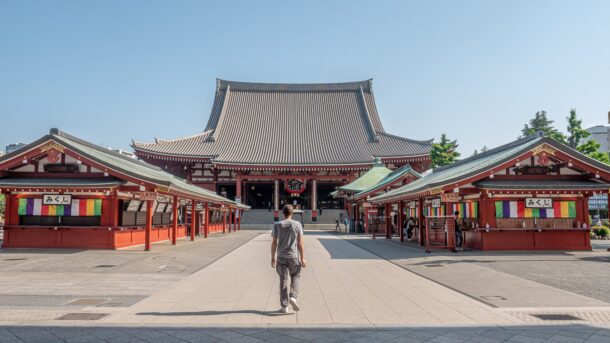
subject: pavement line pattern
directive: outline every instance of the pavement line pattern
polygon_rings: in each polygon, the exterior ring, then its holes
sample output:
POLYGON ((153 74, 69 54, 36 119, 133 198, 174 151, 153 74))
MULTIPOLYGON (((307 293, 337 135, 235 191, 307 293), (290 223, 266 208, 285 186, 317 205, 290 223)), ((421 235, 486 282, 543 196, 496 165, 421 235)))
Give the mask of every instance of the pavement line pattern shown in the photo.
POLYGON ((231 252, 207 267, 185 278, 127 309, 119 309, 98 323, 111 323, 134 324, 141 323, 203 325, 217 324, 238 325, 283 324, 316 325, 337 324, 352 325, 473 325, 516 324, 520 321, 512 315, 485 305, 464 295, 414 274, 339 238, 335 235, 321 232, 308 232, 305 237, 307 266, 302 273, 300 300, 303 309, 296 314, 283 315, 276 312, 279 308, 278 283, 277 274, 270 266, 270 236, 266 234, 259 236, 231 252))

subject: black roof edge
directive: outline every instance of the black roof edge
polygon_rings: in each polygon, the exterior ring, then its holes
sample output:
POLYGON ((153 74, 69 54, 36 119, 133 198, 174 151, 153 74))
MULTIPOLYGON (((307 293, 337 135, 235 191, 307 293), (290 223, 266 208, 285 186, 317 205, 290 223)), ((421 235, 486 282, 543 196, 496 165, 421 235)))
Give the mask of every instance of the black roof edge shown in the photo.
POLYGON ((263 83, 251 82, 231 81, 218 78, 216 79, 217 87, 217 91, 225 91, 230 84, 232 91, 251 91, 270 92, 274 91, 289 92, 313 92, 336 91, 359 91, 360 87, 362 87, 364 92, 368 93, 372 93, 372 78, 367 80, 351 82, 331 83, 263 83))

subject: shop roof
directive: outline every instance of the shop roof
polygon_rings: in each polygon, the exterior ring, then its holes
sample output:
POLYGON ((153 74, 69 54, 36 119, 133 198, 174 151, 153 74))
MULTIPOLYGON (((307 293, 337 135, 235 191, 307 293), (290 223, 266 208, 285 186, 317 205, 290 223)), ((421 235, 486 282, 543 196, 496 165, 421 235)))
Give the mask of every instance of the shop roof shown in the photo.
POLYGON ((432 140, 420 141, 399 137, 386 133, 379 118, 372 90, 372 80, 343 83, 304 84, 252 83, 217 80, 216 97, 208 123, 204 131, 195 135, 172 140, 157 140, 153 143, 133 142, 136 152, 184 158, 208 158, 217 163, 242 165, 275 165, 284 166, 372 164, 376 155, 386 158, 427 157, 431 149, 432 140))
POLYGON ((590 180, 584 180, 580 181, 576 180, 497 180, 484 180, 473 183, 474 186, 485 189, 504 190, 607 190, 610 188, 610 184, 603 182, 598 182, 590 180))
POLYGON ((26 187, 30 188, 35 187, 55 187, 84 188, 105 188, 116 187, 122 185, 127 182, 113 177, 101 178, 15 178, 9 177, 7 178, 0 178, 0 187, 26 187))
POLYGON ((601 170, 610 171, 610 166, 606 165, 562 144, 555 141, 548 137, 536 135, 531 135, 493 149, 481 154, 467 158, 446 166, 435 169, 429 174, 417 180, 402 187, 395 189, 371 199, 374 202, 382 202, 397 199, 438 187, 443 187, 480 174, 482 179, 484 177, 483 173, 524 153, 539 145, 546 144, 554 148, 581 160, 592 166, 601 170))
MULTIPOLYGON (((198 200, 211 201, 237 206, 236 203, 215 193, 197 186, 190 184, 184 180, 166 172, 160 168, 139 160, 128 157, 104 147, 96 145, 69 134, 56 129, 51 129, 49 134, 44 136, 36 141, 0 158, 0 163, 11 159, 48 142, 53 141, 71 150, 80 155, 104 166, 110 170, 147 182, 155 184, 159 186, 165 186, 186 196, 192 197, 198 200)), ((244 209, 250 207, 240 204, 239 207, 244 209)))
POLYGON ((345 185, 338 188, 340 191, 349 192, 360 192, 374 186, 382 180, 387 176, 392 173, 392 170, 383 165, 378 159, 374 166, 365 173, 351 183, 345 185))
POLYGON ((361 198, 373 193, 379 190, 392 185, 393 183, 402 179, 409 174, 414 175, 418 179, 422 177, 419 173, 413 170, 410 165, 406 165, 402 167, 393 171, 375 184, 359 192, 352 197, 357 198, 361 198))

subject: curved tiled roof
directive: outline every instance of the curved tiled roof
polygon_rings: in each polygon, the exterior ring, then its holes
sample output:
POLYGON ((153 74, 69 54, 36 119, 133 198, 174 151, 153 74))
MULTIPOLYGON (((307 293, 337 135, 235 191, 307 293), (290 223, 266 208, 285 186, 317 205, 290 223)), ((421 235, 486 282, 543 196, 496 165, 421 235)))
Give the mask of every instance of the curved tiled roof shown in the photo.
POLYGON ((378 115, 372 90, 372 80, 359 82, 320 84, 273 84, 237 82, 218 80, 215 100, 205 132, 175 140, 158 140, 154 143, 133 142, 135 151, 179 157, 208 157, 218 163, 266 165, 332 165, 374 163, 375 156, 384 157, 396 157, 427 156, 431 148, 431 141, 418 141, 404 138, 385 133, 378 115))

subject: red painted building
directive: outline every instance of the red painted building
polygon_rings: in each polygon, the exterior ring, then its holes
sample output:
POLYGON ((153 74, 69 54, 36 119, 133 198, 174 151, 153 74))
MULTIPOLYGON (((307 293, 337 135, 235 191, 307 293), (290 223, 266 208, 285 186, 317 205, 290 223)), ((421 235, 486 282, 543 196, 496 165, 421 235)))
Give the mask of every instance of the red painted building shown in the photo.
MULTIPOLYGON (((463 228, 464 247, 485 250, 590 250, 588 198, 596 194, 608 193, 610 186, 610 167, 547 137, 533 135, 437 169, 421 178, 401 187, 370 199, 373 203, 387 208, 400 207, 398 222, 401 227, 409 215, 418 220, 418 240, 429 248, 455 246, 455 236, 451 234, 455 221, 452 216, 455 211, 461 212, 457 221, 463 228)), ((391 219, 387 216, 386 225, 391 226, 391 219)))
POLYGON ((22 148, 0 158, 0 189, 6 200, 3 247, 77 248, 116 249, 143 244, 147 251, 153 242, 170 241, 175 245, 178 238, 190 236, 192 241, 197 233, 207 236, 208 232, 233 230, 239 227, 239 212, 248 208, 209 191, 190 184, 156 167, 93 144, 53 128, 49 134, 22 148))
POLYGON ((208 123, 203 131, 192 136, 169 140, 157 140, 153 143, 134 142, 133 147, 140 158, 169 172, 185 178, 195 184, 256 208, 273 209, 277 219, 280 206, 284 203, 296 203, 298 207, 310 212, 314 222, 320 208, 344 208, 345 204, 330 195, 339 186, 350 182, 372 167, 377 156, 392 170, 408 164, 415 170, 422 171, 430 166, 429 154, 432 141, 418 141, 395 136, 385 132, 378 114, 370 80, 359 82, 319 84, 276 84, 236 82, 217 80, 215 99, 208 123))

